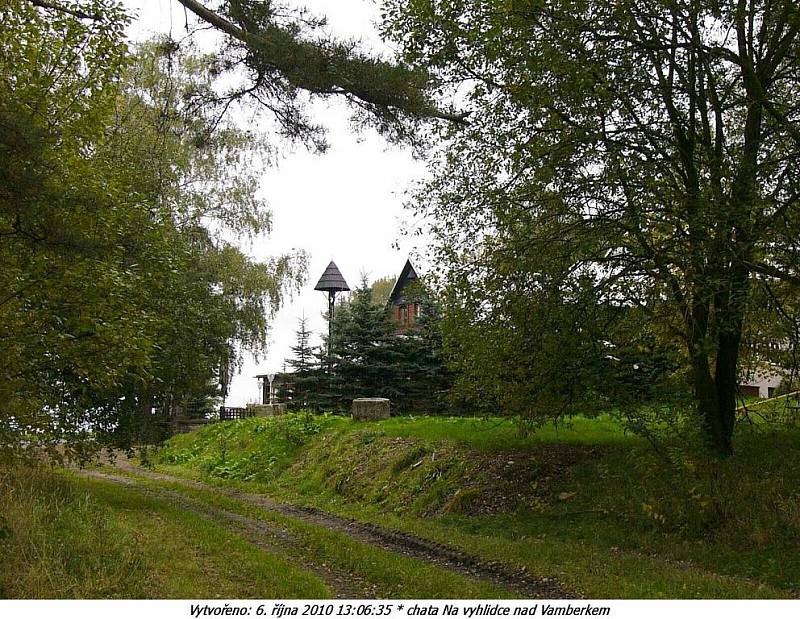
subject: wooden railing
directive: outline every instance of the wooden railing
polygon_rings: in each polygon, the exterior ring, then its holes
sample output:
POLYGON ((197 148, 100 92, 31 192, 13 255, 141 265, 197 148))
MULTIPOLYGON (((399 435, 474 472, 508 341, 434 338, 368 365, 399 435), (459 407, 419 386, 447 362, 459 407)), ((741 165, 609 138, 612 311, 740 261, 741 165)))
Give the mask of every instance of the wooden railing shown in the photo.
POLYGON ((745 412, 750 409, 769 403, 784 399, 787 399, 787 407, 796 410, 800 407, 800 391, 795 391, 775 397, 759 400, 750 404, 745 404, 737 408, 737 412, 745 412))
POLYGON ((229 407, 221 406, 219 412, 219 421, 238 420, 254 416, 254 410, 241 407, 229 407))

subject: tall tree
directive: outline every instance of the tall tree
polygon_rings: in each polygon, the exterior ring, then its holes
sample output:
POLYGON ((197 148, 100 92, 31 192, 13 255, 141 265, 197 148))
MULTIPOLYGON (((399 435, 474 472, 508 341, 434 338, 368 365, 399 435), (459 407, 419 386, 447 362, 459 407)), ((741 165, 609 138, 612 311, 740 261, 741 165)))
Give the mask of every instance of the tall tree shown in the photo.
MULTIPOLYGON (((464 123, 464 115, 440 109, 429 94, 434 85, 428 72, 367 53, 357 41, 336 39, 324 32, 326 18, 313 16, 307 9, 290 7, 270 0, 230 0, 208 3, 195 0, 175 0, 203 23, 203 27, 213 27, 225 37, 226 44, 215 53, 218 82, 234 86, 217 90, 204 104, 216 108, 222 117, 232 103, 250 101, 271 113, 282 135, 301 141, 320 150, 326 149, 325 128, 306 112, 308 99, 341 98, 351 106, 356 124, 373 126, 390 138, 401 139, 413 138, 414 130, 420 119, 436 118, 458 123, 464 123)), ((103 3, 98 0, 26 0, 31 5, 45 10, 50 14, 66 16, 87 22, 99 22, 107 18, 103 3)))
POLYGON ((281 301, 284 286, 297 281, 303 270, 303 257, 283 256, 263 264, 255 263, 224 240, 221 232, 254 233, 268 229, 269 217, 262 204, 252 199, 253 177, 241 163, 259 151, 257 137, 191 110, 192 95, 207 86, 213 66, 198 57, 177 57, 161 44, 147 46, 134 58, 121 38, 126 21, 119 7, 109 2, 95 2, 91 19, 60 12, 45 16, 23 1, 13 1, 0 14, 0 150, 5 164, 0 172, 0 283, 7 292, 0 303, 0 353, 9 360, 0 367, 0 456, 17 451, 24 443, 55 447, 65 441, 69 450, 107 430, 134 438, 153 410, 166 411, 189 398, 207 393, 209 381, 224 382, 242 347, 257 351, 265 344, 269 319, 281 301))
POLYGON ((304 315, 298 322, 298 329, 296 332, 296 343, 289 348, 293 352, 293 357, 287 360, 288 365, 294 372, 308 372, 314 369, 314 351, 310 343, 312 332, 308 329, 307 320, 304 315))
POLYGON ((290 135, 313 140, 320 146, 321 127, 306 119, 298 102, 298 93, 305 92, 313 98, 341 97, 348 101, 357 113, 356 118, 396 137, 411 137, 410 130, 419 118, 437 118, 463 123, 463 115, 440 110, 430 96, 431 76, 421 67, 413 68, 364 53, 357 41, 336 39, 320 33, 327 19, 312 16, 307 10, 292 9, 272 1, 250 0, 228 0, 211 7, 196 0, 177 0, 188 10, 229 37, 230 49, 224 54, 229 66, 247 70, 249 79, 246 86, 230 93, 231 97, 251 96, 275 111, 277 120, 290 135))
POLYGON ((386 397, 395 382, 395 366, 393 362, 393 352, 389 346, 390 330, 385 306, 374 304, 372 296, 372 291, 365 277, 359 286, 353 293, 345 311, 337 312, 333 335, 332 356, 335 376, 343 391, 342 395, 344 405, 349 404, 349 400, 360 397, 386 397))
POLYGON ((425 286, 417 281, 403 287, 403 295, 407 303, 420 307, 420 312, 411 327, 399 330, 390 322, 391 335, 388 341, 392 352, 395 369, 395 381, 389 395, 400 412, 409 413, 446 414, 452 410, 450 399, 453 376, 446 366, 442 341, 442 314, 439 302, 425 286))
POLYGON ((452 284, 450 301, 459 310, 465 333, 503 334, 508 354, 552 348, 527 369, 521 362, 511 366, 503 379, 519 385, 532 371, 541 375, 552 358, 575 380, 550 393, 563 403, 553 410, 567 411, 604 382, 587 377, 587 361, 605 359, 603 335, 631 313, 613 308, 637 308, 649 316, 648 328, 663 351, 682 345, 694 396, 708 442, 721 453, 731 453, 743 326, 761 296, 753 291, 770 288, 777 296, 796 295, 800 277, 800 122, 798 56, 800 49, 800 10, 794 0, 690 0, 487 3, 389 0, 385 31, 403 46, 408 63, 430 67, 442 81, 458 84, 471 112, 471 127, 452 135, 435 159, 435 176, 420 194, 419 209, 430 216, 438 247, 438 262, 452 284), (551 326, 536 339, 529 325, 551 326), (531 337, 515 337, 512 329, 520 329, 531 337))
POLYGON ((121 176, 107 165, 92 166, 93 146, 101 138, 117 95, 113 82, 128 59, 121 34, 126 22, 118 6, 104 7, 103 20, 86 22, 67 16, 46 20, 27 3, 10 2, 0 12, 0 204, 0 286, 4 292, 0 304, 0 348, 4 361, 0 366, 0 456, 19 452, 22 436, 45 436, 52 441, 70 438, 91 413, 90 392, 115 386, 127 372, 141 367, 141 339, 136 335, 145 320, 140 312, 128 312, 127 298, 137 293, 137 277, 124 261, 125 250, 113 241, 136 227, 142 246, 152 242, 154 226, 145 212, 124 207, 131 201, 119 193, 121 176))
POLYGON ((309 403, 315 408, 323 410, 349 410, 352 399, 360 397, 385 397, 390 399, 394 410, 404 413, 419 412, 438 414, 450 410, 448 399, 452 376, 445 366, 441 337, 441 317, 438 304, 429 291, 419 284, 409 286, 403 291, 409 302, 420 304, 424 309, 413 327, 400 329, 393 321, 385 300, 374 299, 375 286, 363 280, 349 301, 340 303, 333 326, 332 357, 326 357, 327 343, 319 348, 316 367, 303 381, 309 403))
POLYGON ((396 280, 396 276, 389 276, 381 277, 372 282, 371 286, 373 299, 376 304, 385 304, 388 300, 394 286, 396 280))

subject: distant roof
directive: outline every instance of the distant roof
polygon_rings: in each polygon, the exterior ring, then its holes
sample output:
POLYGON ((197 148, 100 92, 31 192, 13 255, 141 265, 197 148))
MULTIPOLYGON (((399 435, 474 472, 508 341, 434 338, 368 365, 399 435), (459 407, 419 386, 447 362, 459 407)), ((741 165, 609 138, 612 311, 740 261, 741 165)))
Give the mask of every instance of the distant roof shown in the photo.
POLYGON ((335 263, 331 260, 314 289, 322 291, 349 291, 350 289, 344 278, 335 263))
POLYGON ((410 281, 414 281, 419 279, 417 274, 409 260, 407 260, 396 282, 388 299, 389 303, 394 303, 400 299, 400 296, 403 289, 410 281))

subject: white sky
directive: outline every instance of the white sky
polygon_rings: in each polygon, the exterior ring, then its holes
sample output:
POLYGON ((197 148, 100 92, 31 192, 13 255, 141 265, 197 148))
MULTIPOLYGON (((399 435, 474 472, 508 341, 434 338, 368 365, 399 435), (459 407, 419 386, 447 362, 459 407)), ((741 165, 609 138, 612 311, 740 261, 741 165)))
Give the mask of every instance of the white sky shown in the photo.
MULTIPOLYGON (((270 346, 265 359, 258 361, 247 357, 242 372, 234 379, 226 404, 241 405, 259 399, 255 374, 280 371, 294 341, 298 318, 304 313, 312 330, 318 335, 327 328, 321 314, 327 307, 324 293, 314 291, 313 287, 330 260, 335 261, 351 288, 357 286, 363 272, 372 280, 388 275, 397 276, 412 248, 400 235, 403 217, 403 193, 424 171, 422 164, 413 160, 409 150, 389 145, 373 131, 355 135, 350 131, 347 110, 342 104, 315 107, 316 117, 328 127, 331 147, 325 155, 312 155, 300 147, 284 150, 285 156, 276 167, 264 170, 261 190, 273 213, 273 232, 269 238, 258 238, 255 243, 243 245, 243 249, 256 258, 282 254, 295 248, 304 249, 309 255, 308 278, 302 292, 286 302, 273 323, 270 346), (399 241, 400 250, 392 248, 399 241)), ((369 0, 307 0, 301 3, 316 14, 328 16, 330 32, 338 37, 362 39, 376 50, 383 49, 374 25, 378 18, 377 5, 369 0)), ((157 33, 172 33, 176 39, 184 34, 185 12, 176 0, 125 0, 125 4, 139 15, 129 30, 132 40, 146 39, 157 33)), ((202 45, 212 44, 214 37, 206 37, 202 45)))

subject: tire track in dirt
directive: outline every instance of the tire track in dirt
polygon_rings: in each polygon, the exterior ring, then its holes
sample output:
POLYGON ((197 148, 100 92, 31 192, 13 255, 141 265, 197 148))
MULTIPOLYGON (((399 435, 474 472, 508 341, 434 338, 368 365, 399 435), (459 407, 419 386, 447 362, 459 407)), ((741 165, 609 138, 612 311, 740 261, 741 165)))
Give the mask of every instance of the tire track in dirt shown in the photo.
POLYGON ((554 579, 537 577, 530 574, 523 568, 517 568, 498 562, 488 562, 457 549, 411 534, 341 517, 313 508, 281 503, 262 495, 253 494, 234 489, 210 485, 199 481, 183 479, 137 467, 123 457, 118 457, 112 464, 121 471, 163 482, 172 483, 215 493, 230 498, 246 502, 268 510, 334 531, 341 532, 358 541, 387 550, 422 560, 470 578, 492 583, 521 597, 547 599, 561 599, 578 597, 574 592, 570 592, 554 579))
POLYGON ((138 484, 133 478, 99 471, 81 470, 77 472, 81 475, 133 487, 144 495, 166 500, 182 509, 202 517, 210 519, 217 524, 227 523, 237 525, 235 532, 243 537, 248 542, 276 556, 283 557, 302 568, 314 573, 330 588, 336 599, 374 598, 377 593, 376 587, 357 575, 335 569, 331 566, 311 561, 297 553, 297 547, 302 543, 286 529, 260 520, 206 505, 201 502, 189 498, 179 492, 162 488, 155 489, 138 484))

